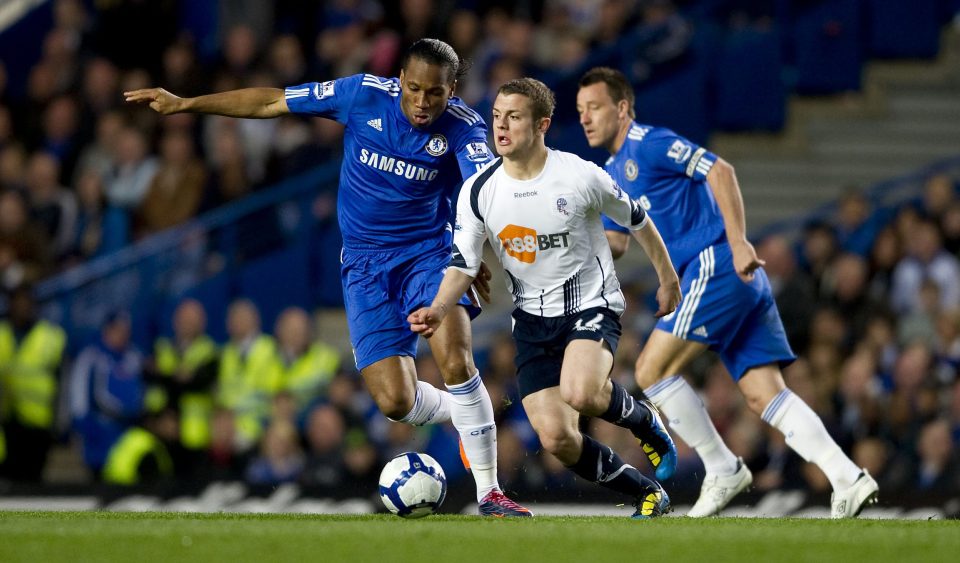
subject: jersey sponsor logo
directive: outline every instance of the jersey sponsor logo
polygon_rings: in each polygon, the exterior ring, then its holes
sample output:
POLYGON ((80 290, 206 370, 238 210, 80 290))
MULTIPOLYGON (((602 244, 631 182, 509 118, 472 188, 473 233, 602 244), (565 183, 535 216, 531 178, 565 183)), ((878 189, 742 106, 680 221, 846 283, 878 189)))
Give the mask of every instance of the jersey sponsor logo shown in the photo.
POLYGON ((472 142, 467 144, 468 160, 475 162, 484 162, 490 159, 491 155, 485 142, 472 142))
POLYGON ((322 100, 326 98, 334 96, 335 92, 335 81, 329 81, 315 84, 313 91, 314 97, 318 100, 322 100))
POLYGON ((434 134, 427 143, 425 148, 427 152, 433 156, 441 156, 447 151, 448 143, 446 137, 441 134, 434 134))
POLYGON ((538 193, 535 189, 531 191, 520 192, 514 193, 514 199, 520 199, 528 197, 533 197, 538 195, 538 193))
POLYGON ((667 156, 672 159, 678 164, 682 164, 687 161, 692 153, 692 147, 680 140, 676 140, 667 151, 667 156))
POLYGON ((632 159, 628 159, 624 166, 624 172, 628 180, 633 181, 637 179, 638 173, 638 167, 636 162, 632 159))
POLYGON ((544 251, 556 248, 564 248, 569 247, 569 232, 549 234, 538 234, 536 230, 526 227, 509 224, 498 234, 498 238, 508 255, 524 263, 531 264, 535 262, 538 251, 544 251))
POLYGON ((439 171, 409 163, 398 158, 386 155, 382 155, 364 148, 360 150, 359 161, 363 164, 387 173, 392 173, 400 177, 416 181, 429 182, 433 180, 437 177, 439 171))
POLYGON ((380 132, 382 132, 382 118, 376 118, 368 121, 367 120, 367 124, 371 127, 380 132))

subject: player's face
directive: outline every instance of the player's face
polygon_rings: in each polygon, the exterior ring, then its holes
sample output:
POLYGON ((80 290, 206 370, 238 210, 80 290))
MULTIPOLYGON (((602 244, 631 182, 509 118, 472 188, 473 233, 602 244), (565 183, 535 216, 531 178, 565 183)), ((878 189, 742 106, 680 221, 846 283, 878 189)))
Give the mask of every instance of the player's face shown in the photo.
POLYGON ((577 97, 577 108, 580 123, 586 136, 588 143, 591 147, 609 147, 614 143, 620 128, 620 120, 625 112, 626 101, 620 104, 615 103, 610 95, 606 84, 601 82, 580 88, 577 97))
POLYGON ((506 157, 526 155, 542 136, 550 122, 549 117, 534 121, 531 101, 526 96, 519 94, 499 94, 495 100, 493 110, 493 132, 495 149, 500 156, 506 157))
POLYGON ((443 66, 429 63, 421 59, 413 57, 409 60, 405 68, 400 71, 401 97, 401 108, 406 117, 414 127, 420 128, 427 127, 440 117, 447 107, 448 100, 454 91, 456 82, 449 75, 451 71, 443 66))

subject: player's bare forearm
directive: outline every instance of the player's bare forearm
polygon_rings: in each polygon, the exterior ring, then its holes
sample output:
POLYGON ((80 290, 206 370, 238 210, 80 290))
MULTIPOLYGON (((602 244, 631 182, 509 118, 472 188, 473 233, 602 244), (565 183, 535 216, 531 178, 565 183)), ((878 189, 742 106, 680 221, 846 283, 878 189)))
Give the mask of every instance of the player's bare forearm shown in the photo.
POLYGON ((456 268, 448 268, 440 285, 438 292, 430 306, 419 309, 410 314, 407 319, 411 330, 427 338, 431 337, 439 327, 450 310, 473 283, 475 276, 470 276, 456 268))
POLYGON ((123 93, 127 102, 147 104, 157 112, 166 115, 176 113, 193 113, 210 114, 241 118, 274 118, 289 112, 283 90, 275 88, 247 88, 189 98, 181 98, 161 88, 151 88, 123 93))
POLYGON ((679 285, 678 277, 663 240, 653 220, 648 216, 647 223, 642 229, 632 231, 633 236, 650 259, 658 275, 661 285, 668 285, 672 283, 679 285))
POLYGON ((630 239, 629 235, 620 231, 606 230, 605 233, 611 252, 612 257, 615 261, 625 254, 629 247, 630 239))
POLYGON ((719 157, 707 176, 707 181, 713 193, 723 217, 727 239, 732 246, 746 240, 745 215, 743 199, 735 173, 734 168, 724 160, 719 157))
POLYGON ((708 175, 707 180, 713 192, 723 218, 727 237, 732 252, 735 270, 743 282, 751 283, 755 271, 764 265, 764 261, 759 259, 753 246, 746 238, 745 217, 744 206, 742 196, 733 167, 722 159, 718 158, 708 175))
POLYGON ((658 304, 658 310, 654 315, 659 318, 673 312, 677 307, 682 297, 678 276, 672 263, 665 245, 653 220, 648 217, 647 223, 643 228, 633 231, 634 236, 650 259, 657 273, 660 284, 656 296, 658 304))

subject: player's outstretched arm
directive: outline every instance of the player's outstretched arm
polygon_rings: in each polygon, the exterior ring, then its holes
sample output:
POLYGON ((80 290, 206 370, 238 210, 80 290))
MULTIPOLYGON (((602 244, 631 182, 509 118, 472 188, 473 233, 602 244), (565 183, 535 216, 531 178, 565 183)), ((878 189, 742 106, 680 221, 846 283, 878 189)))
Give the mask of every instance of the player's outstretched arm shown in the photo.
POLYGON ((611 230, 605 230, 605 234, 611 251, 612 258, 616 260, 623 256, 629 248, 630 238, 629 234, 623 232, 611 230))
POLYGON ((719 157, 707 176, 707 181, 712 190, 724 220, 726 235, 732 251, 734 264, 738 276, 745 282, 752 281, 755 271, 766 263, 759 259, 753 245, 746 239, 745 216, 743 200, 733 166, 719 157))
POLYGON ((178 113, 192 113, 211 114, 242 118, 273 118, 290 112, 285 99, 284 90, 275 88, 247 88, 189 98, 182 98, 173 94, 162 88, 150 88, 124 92, 125 101, 132 103, 148 104, 151 109, 163 115, 178 113))
POLYGON ((430 306, 421 308, 408 315, 411 330, 427 338, 431 337, 439 327, 449 310, 455 306, 476 278, 450 266, 445 273, 437 294, 430 306))
POLYGON ((661 236, 652 219, 648 215, 646 225, 639 229, 631 232, 650 259, 657 273, 660 284, 657 293, 658 310, 655 315, 658 318, 673 312, 677 307, 681 299, 681 294, 678 276, 673 265, 661 236))

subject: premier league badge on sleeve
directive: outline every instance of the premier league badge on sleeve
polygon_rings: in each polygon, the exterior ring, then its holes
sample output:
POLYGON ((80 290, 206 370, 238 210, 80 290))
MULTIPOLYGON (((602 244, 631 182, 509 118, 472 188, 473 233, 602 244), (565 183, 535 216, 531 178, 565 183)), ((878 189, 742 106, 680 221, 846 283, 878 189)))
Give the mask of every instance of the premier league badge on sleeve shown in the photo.
POLYGON ((448 148, 448 143, 446 137, 440 134, 434 134, 430 139, 426 145, 426 150, 430 155, 438 157, 444 154, 448 148))

